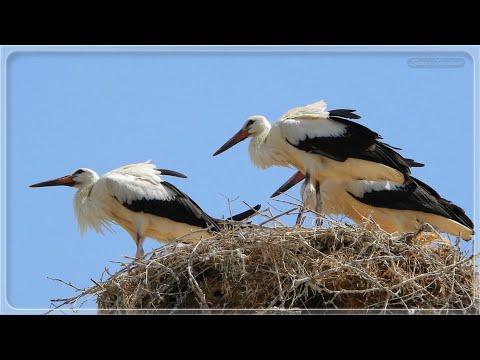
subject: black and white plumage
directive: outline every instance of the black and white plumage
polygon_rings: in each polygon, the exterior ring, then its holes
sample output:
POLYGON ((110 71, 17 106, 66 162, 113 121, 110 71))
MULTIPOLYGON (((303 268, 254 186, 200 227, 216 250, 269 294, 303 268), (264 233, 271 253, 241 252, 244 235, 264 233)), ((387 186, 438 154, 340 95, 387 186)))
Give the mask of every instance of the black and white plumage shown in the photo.
MULTIPOLYGON (((380 181, 357 180, 339 181, 325 181, 321 189, 321 198, 324 214, 346 215, 357 223, 362 222, 365 218, 370 217, 384 230, 391 233, 414 231, 423 223, 429 223, 440 231, 469 240, 474 233, 474 224, 462 208, 443 198, 432 188, 423 182, 408 175, 402 184, 386 180, 380 181)), ((317 194, 314 181, 299 172, 297 172, 271 196, 277 196, 305 178, 307 180, 302 184, 301 195, 305 207, 316 211, 317 194)))
POLYGON ((266 118, 258 115, 250 117, 236 134, 214 153, 214 156, 220 154, 239 142, 250 136, 249 152, 252 162, 258 167, 264 169, 275 165, 288 167, 293 166, 303 174, 307 173, 322 186, 323 182, 327 180, 354 180, 358 179, 377 180, 389 180, 401 183, 405 180, 405 175, 410 174, 410 167, 419 167, 424 165, 405 158, 394 150, 400 150, 380 141, 381 136, 362 125, 350 120, 361 118, 353 110, 343 109, 327 111, 325 101, 320 101, 303 107, 295 108, 282 115, 272 126, 266 118))
MULTIPOLYGON (((168 242, 180 238, 186 241, 194 241, 211 236, 211 232, 220 231, 222 227, 222 220, 215 219, 207 214, 188 196, 170 183, 163 180, 160 175, 167 175, 186 178, 183 174, 174 171, 163 169, 158 169, 152 164, 148 162, 128 165, 111 171, 100 177, 92 169, 82 168, 69 175, 56 179, 31 185, 32 187, 56 186, 61 185, 72 186, 78 189, 74 198, 74 208, 80 232, 84 232, 89 228, 102 234, 105 228, 110 230, 112 223, 117 224, 126 230, 133 238, 137 246, 136 257, 144 256, 143 242, 146 237, 150 237, 160 241, 168 242)), ((240 221, 254 214, 259 206, 233 217, 235 221, 240 221)))

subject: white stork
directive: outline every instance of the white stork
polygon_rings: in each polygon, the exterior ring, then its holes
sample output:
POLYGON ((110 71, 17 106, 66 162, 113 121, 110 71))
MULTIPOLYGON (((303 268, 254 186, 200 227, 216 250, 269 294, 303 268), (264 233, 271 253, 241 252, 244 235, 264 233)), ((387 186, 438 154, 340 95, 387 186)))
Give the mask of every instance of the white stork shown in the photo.
MULTIPOLYGON (((69 175, 52 180, 30 185, 30 187, 39 187, 64 185, 74 187, 78 189, 74 197, 74 209, 80 233, 83 234, 88 228, 102 234, 105 228, 111 230, 111 223, 117 224, 123 228, 131 235, 137 246, 136 257, 144 256, 143 242, 146 237, 150 237, 160 241, 168 242, 180 237, 186 241, 196 241, 202 238, 210 237, 212 231, 220 231, 224 222, 208 215, 189 197, 172 184, 163 180, 160 175, 167 175, 185 178, 187 177, 179 172, 163 169, 158 169, 152 164, 147 162, 124 166, 111 171, 100 177, 91 169, 81 168, 69 175)), ((261 207, 257 206, 233 217, 229 220, 240 221, 254 214, 261 207)))
POLYGON ((350 179, 391 180, 399 183, 403 183, 405 175, 410 173, 410 167, 415 166, 419 167, 424 165, 404 158, 393 149, 398 149, 379 141, 381 136, 364 126, 350 120, 361 118, 351 110, 343 109, 327 111, 325 101, 320 101, 309 105, 292 109, 283 115, 272 126, 264 116, 255 115, 250 117, 238 132, 214 153, 214 157, 250 136, 252 138, 249 145, 249 153, 251 161, 258 167, 264 169, 274 165, 288 167, 292 165, 304 174, 308 172, 315 179, 319 182, 319 187, 326 179, 336 179, 341 180, 350 179))
POLYGON ((406 176, 405 182, 401 184, 387 180, 379 181, 355 180, 329 180, 324 182, 321 188, 321 194, 317 191, 318 187, 315 181, 299 172, 297 172, 272 195, 272 198, 284 192, 305 178, 305 181, 301 189, 301 196, 305 207, 316 211, 316 201, 321 198, 324 213, 337 215, 344 214, 357 223, 370 216, 382 229, 390 233, 416 231, 422 223, 429 223, 440 231, 442 231, 469 241, 474 233, 474 224, 462 208, 443 198, 432 188, 414 177, 406 176))

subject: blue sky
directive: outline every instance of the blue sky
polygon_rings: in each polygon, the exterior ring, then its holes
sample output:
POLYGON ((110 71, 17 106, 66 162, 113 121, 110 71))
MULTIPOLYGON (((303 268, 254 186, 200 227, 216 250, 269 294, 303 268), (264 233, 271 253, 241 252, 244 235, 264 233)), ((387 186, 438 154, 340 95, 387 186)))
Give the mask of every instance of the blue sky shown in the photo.
MULTIPOLYGON (((4 263, 3 312, 41 312, 30 309, 49 309, 50 299, 73 296, 73 289, 47 279, 51 277, 61 278, 81 287, 91 285, 90 278, 98 279, 105 267, 114 271, 122 255, 134 256, 134 242, 124 230, 116 226, 116 233, 102 236, 91 231, 80 237, 72 207, 74 189, 66 187, 33 189, 27 185, 68 174, 80 167, 88 167, 102 174, 117 167, 150 159, 158 166, 188 174, 188 179, 167 178, 189 195, 210 215, 220 217, 229 215, 227 198, 239 198, 232 205, 233 213, 245 210, 242 201, 269 207, 268 202, 284 210, 289 206, 270 201, 269 197, 294 171, 286 168, 257 169, 249 161, 246 140, 218 157, 212 157, 213 152, 237 131, 248 117, 255 114, 265 115, 272 122, 289 109, 325 99, 329 109, 350 108, 362 116, 361 123, 382 135, 387 143, 402 148, 401 154, 426 164, 425 168, 414 169, 414 175, 434 187, 441 195, 462 207, 473 219, 474 64, 472 58, 460 48, 431 49, 371 48, 298 48, 294 51, 276 48, 212 48, 138 48, 87 48, 57 47, 53 50, 20 48, 5 60, 5 54, 14 48, 2 49, 4 103, 6 107, 6 227, 4 263), (453 67, 410 67, 409 58, 453 58, 462 65, 453 67)), ((160 244, 149 238, 145 244, 146 252, 160 244)), ((298 198, 299 185, 288 193, 298 198)))

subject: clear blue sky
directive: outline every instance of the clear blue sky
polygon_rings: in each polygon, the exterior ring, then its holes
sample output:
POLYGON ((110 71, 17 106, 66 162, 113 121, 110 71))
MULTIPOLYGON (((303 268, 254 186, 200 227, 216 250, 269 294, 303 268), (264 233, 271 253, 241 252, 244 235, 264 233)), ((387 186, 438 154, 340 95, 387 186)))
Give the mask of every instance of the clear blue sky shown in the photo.
MULTIPOLYGON (((233 204, 233 213, 246 210, 241 201, 268 207, 269 195, 292 174, 293 170, 276 167, 265 170, 256 169, 248 158, 247 140, 214 159, 213 152, 238 130, 249 115, 263 114, 272 122, 289 109, 324 99, 330 108, 354 108, 362 116, 361 123, 382 135, 387 143, 402 148, 403 155, 425 163, 427 167, 413 170, 414 175, 434 187, 441 195, 462 207, 473 218, 473 186, 474 76, 472 59, 465 52, 429 52, 419 47, 416 52, 384 49, 340 52, 327 48, 306 52, 251 51, 215 52, 163 50, 151 47, 144 51, 134 51, 130 48, 109 52, 75 51, 59 47, 56 52, 19 51, 10 55, 6 61, 6 77, 7 175, 6 262, 3 267, 6 272, 3 299, 16 309, 49 309, 50 299, 73 296, 73 290, 46 277, 59 277, 81 287, 91 285, 90 278, 98 279, 105 267, 115 272, 116 266, 109 262, 121 260, 122 255, 135 255, 134 242, 123 229, 116 227, 116 233, 103 236, 90 231, 80 238, 72 206, 74 189, 66 187, 31 189, 30 184, 68 174, 80 167, 88 167, 102 174, 117 167, 150 159, 158 166, 188 174, 188 179, 168 179, 188 194, 210 215, 220 217, 228 215, 228 204, 223 194, 232 199, 239 197, 233 204), (410 67, 407 60, 419 57, 460 59, 464 65, 456 67, 410 67)), ((149 238, 145 244, 146 252, 160 244, 149 238)), ((298 198, 298 185, 288 193, 298 198)), ((15 312, 3 303, 2 312, 15 312)), ((275 206, 285 210, 288 206, 273 202, 275 206)))

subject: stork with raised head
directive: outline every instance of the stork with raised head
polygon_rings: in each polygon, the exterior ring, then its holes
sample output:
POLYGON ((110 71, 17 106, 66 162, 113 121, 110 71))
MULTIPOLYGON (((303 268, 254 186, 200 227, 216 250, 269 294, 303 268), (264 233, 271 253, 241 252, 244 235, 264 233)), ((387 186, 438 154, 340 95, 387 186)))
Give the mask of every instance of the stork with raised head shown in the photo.
POLYGON ((272 195, 272 198, 286 191, 293 186, 304 179, 301 190, 301 196, 305 207, 313 210, 317 207, 315 203, 320 196, 325 214, 344 215, 359 223, 369 216, 384 230, 390 233, 397 232, 401 233, 417 230, 422 223, 428 223, 439 230, 469 241, 474 233, 474 225, 463 209, 442 197, 432 188, 423 182, 411 176, 406 176, 406 180, 402 184, 387 180, 376 181, 362 180, 328 180, 323 183, 320 194, 316 188, 315 181, 299 172, 297 172, 272 195))
MULTIPOLYGON (((160 241, 167 242, 175 240, 181 237, 183 241, 195 242, 203 238, 212 237, 212 232, 221 231, 224 221, 209 216, 189 197, 172 184, 162 179, 160 175, 165 175, 186 178, 186 176, 178 172, 164 169, 159 169, 149 162, 127 165, 111 171, 100 177, 93 170, 86 168, 81 168, 66 176, 32 185, 29 187, 61 186, 61 185, 74 187, 78 189, 74 197, 74 210, 81 235, 89 228, 102 234, 104 229, 111 229, 111 224, 117 224, 129 233, 137 246, 136 257, 144 256, 143 243, 145 238, 150 237, 160 241)), ((231 218, 235 221, 241 221, 254 214, 261 207, 257 206, 231 218)))
POLYGON ((238 132, 214 153, 215 156, 225 151, 236 144, 250 137, 249 152, 250 158, 255 166, 264 169, 274 165, 288 167, 292 165, 304 174, 308 172, 319 184, 328 179, 353 179, 388 180, 403 183, 405 175, 410 174, 410 167, 419 167, 424 165, 403 157, 394 150, 400 150, 380 141, 381 135, 349 119, 360 119, 354 110, 342 109, 327 111, 325 101, 320 101, 309 105, 292 109, 283 115, 272 126, 264 116, 257 115, 249 117, 238 132))

